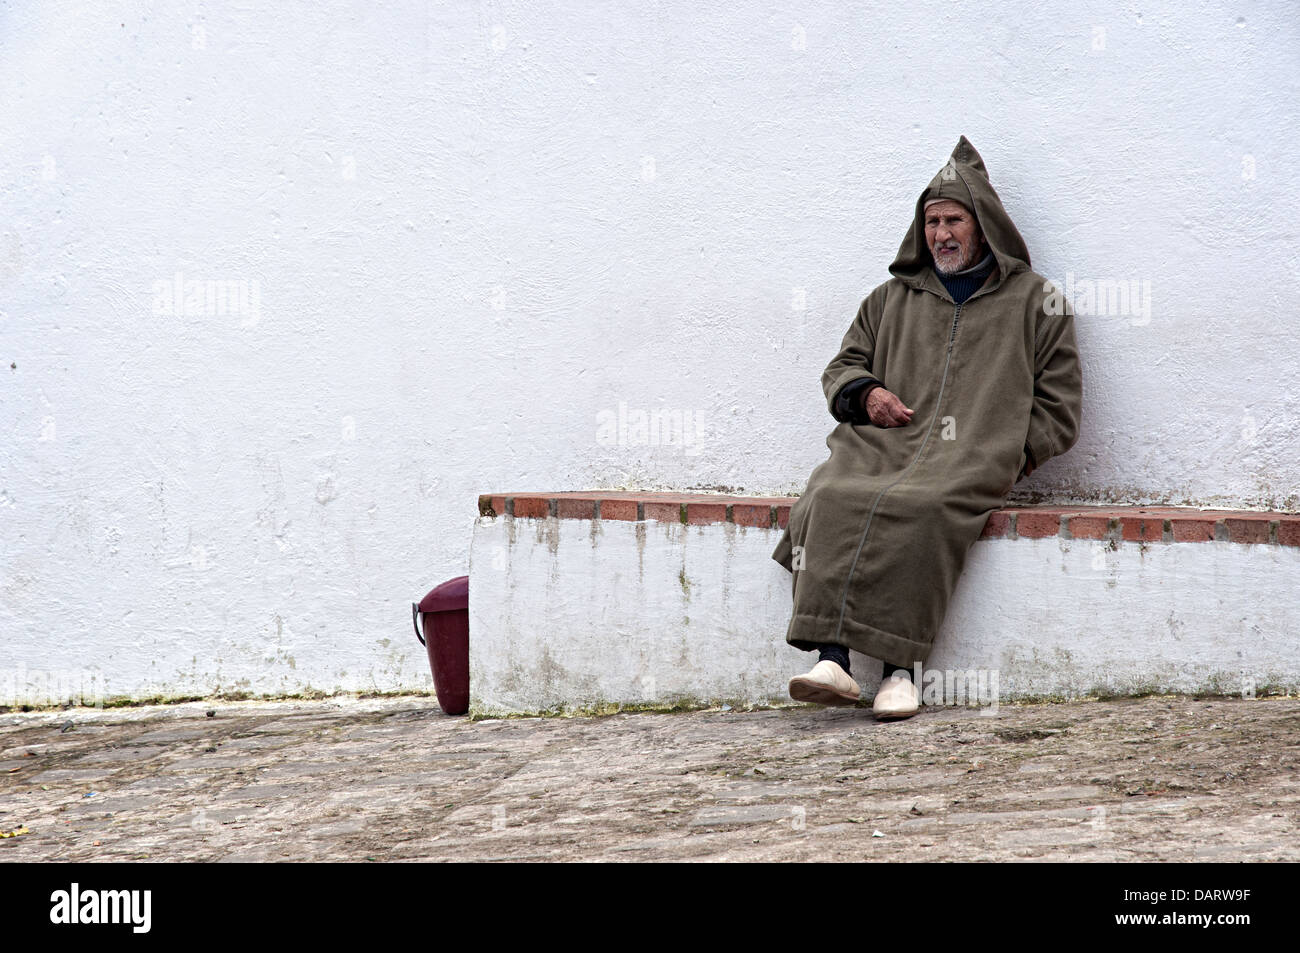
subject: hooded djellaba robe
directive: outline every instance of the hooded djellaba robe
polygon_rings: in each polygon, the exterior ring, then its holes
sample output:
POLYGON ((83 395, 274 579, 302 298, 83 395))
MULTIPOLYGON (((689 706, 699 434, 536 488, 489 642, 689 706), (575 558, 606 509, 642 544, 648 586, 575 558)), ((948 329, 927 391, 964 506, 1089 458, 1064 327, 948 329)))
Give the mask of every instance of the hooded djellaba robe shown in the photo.
POLYGON ((794 606, 785 641, 806 651, 831 642, 902 667, 924 661, 943 620, 969 548, 1019 478, 1074 445, 1080 428, 1082 377, 1071 310, 1042 277, 1031 270, 1028 248, 991 185, 981 157, 963 135, 948 162, 916 200, 914 216, 886 281, 867 295, 821 381, 830 412, 839 422, 826 440, 831 456, 812 471, 805 491, 796 501, 772 558, 792 573, 794 606), (959 306, 936 275, 925 239, 924 203, 932 198, 953 198, 972 208, 997 265, 984 285, 959 306), (860 378, 878 380, 915 412, 908 423, 895 427, 852 423, 835 405, 842 388, 860 378))

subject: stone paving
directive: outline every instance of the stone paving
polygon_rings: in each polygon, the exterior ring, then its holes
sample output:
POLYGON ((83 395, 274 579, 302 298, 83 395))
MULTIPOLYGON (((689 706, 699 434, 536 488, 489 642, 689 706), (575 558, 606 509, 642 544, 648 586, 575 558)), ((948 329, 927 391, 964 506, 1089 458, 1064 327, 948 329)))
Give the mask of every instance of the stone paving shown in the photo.
POLYGON ((491 860, 1080 860, 1085 861, 1300 860, 1300 699, 1152 697, 1035 705, 1002 705, 991 718, 976 708, 927 708, 909 721, 876 723, 869 710, 802 707, 470 721, 443 715, 431 696, 221 703, 0 714, 0 833, 26 832, 0 839, 0 861, 491 860))

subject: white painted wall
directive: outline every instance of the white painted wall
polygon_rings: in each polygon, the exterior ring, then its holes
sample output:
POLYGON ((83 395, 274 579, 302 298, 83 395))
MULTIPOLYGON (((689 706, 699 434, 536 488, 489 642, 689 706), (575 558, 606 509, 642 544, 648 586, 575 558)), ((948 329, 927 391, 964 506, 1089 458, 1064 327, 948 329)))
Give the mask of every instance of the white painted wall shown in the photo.
POLYGON ((1043 275, 1151 281, 1150 315, 1079 317, 1087 380, 1085 434, 1076 450, 1036 473, 1027 490, 1059 499, 1300 506, 1300 369, 1289 294, 1300 260, 1291 213, 1300 148, 1300 45, 1290 4, 1144 4, 1137 10, 1089 0, 990 6, 949 0, 896 5, 636 3, 31 3, 0 7, 0 668, 101 671, 111 693, 389 689, 428 685, 424 659, 407 625, 408 602, 466 568, 475 494, 484 491, 632 486, 796 493, 825 452, 826 415, 818 380, 863 296, 884 279, 915 198, 963 132, 978 146, 1043 275), (687 445, 604 445, 599 423, 621 409, 688 413, 703 431, 687 445), (181 279, 243 283, 257 298, 242 314, 160 313, 154 283, 181 279))

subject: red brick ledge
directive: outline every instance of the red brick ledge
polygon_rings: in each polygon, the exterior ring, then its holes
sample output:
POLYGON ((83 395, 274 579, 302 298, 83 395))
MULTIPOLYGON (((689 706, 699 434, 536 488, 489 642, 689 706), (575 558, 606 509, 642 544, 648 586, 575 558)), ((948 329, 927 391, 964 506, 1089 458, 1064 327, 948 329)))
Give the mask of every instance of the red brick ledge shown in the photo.
MULTIPOLYGON (((999 509, 991 514, 980 538, 1048 538, 1146 542, 1196 542, 1213 540, 1300 546, 1300 514, 1238 510, 1204 510, 1192 507, 1079 506, 1030 506, 999 509)), ((640 521, 651 520, 697 525, 727 523, 748 527, 785 528, 795 497, 732 496, 723 494, 620 491, 577 491, 549 493, 512 493, 479 495, 479 515, 493 517, 640 521)))

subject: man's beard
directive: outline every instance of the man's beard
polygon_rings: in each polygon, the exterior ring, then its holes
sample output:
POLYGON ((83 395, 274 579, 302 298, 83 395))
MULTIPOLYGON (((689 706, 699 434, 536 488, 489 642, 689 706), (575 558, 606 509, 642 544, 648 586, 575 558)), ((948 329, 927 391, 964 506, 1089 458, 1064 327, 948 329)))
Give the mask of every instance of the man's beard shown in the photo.
POLYGON ((970 245, 961 247, 960 260, 945 265, 936 247, 931 249, 936 269, 944 275, 950 275, 973 266, 978 261, 982 246, 978 236, 971 238, 970 245))

